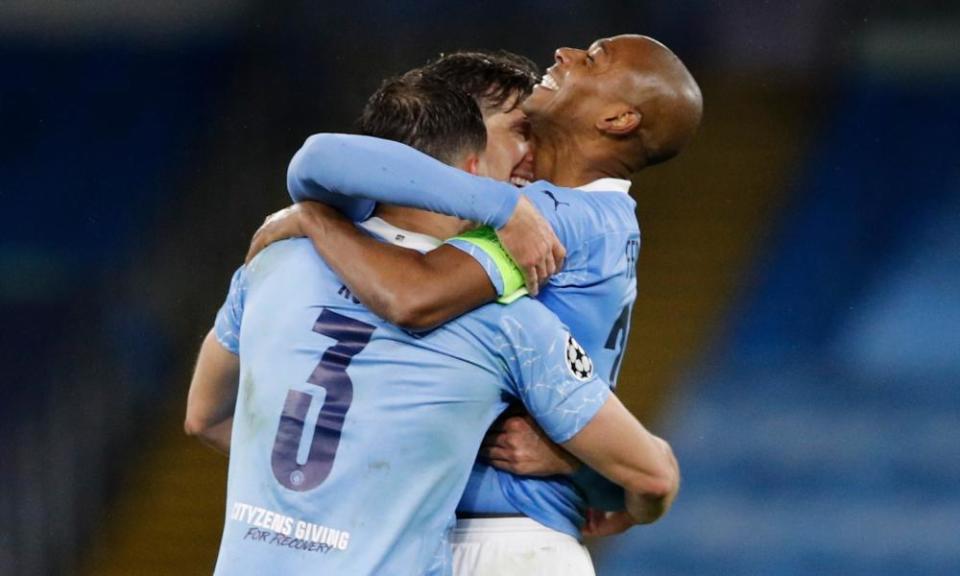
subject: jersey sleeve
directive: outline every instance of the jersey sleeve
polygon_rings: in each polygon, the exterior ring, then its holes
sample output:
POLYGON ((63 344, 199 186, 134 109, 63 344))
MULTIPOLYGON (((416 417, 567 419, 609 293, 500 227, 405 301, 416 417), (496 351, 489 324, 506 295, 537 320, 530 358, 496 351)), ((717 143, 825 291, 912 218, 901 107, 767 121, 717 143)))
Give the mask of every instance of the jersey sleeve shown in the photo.
POLYGON ((519 268, 502 245, 494 230, 489 227, 480 227, 450 239, 446 242, 473 257, 485 270, 499 297, 497 301, 503 304, 508 304, 527 294, 523 275, 519 268))
POLYGON ((240 266, 233 275, 227 297, 217 314, 214 327, 216 338, 224 348, 234 354, 239 354, 239 339, 246 287, 245 266, 240 266))
POLYGON ((335 206, 353 220, 360 221, 370 216, 377 202, 407 206, 453 216, 498 228, 504 226, 514 211, 520 192, 510 184, 476 176, 448 165, 401 143, 365 136, 338 134, 317 134, 308 138, 303 146, 294 156, 288 168, 287 180, 288 190, 293 201, 316 200, 335 206))
POLYGON ((589 356, 560 321, 542 305, 529 298, 510 306, 517 313, 504 315, 501 321, 501 327, 506 343, 504 351, 509 370, 514 379, 515 393, 550 438, 558 444, 568 441, 588 424, 607 400, 611 392, 607 383, 597 376, 589 356))

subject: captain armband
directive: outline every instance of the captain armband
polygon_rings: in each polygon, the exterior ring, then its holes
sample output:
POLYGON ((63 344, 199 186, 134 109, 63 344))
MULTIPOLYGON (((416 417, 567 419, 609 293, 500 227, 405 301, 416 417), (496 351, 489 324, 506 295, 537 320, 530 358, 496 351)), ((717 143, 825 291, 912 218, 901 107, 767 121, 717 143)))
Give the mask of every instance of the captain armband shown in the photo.
POLYGON ((501 244, 494 230, 488 226, 483 226, 460 234, 455 239, 472 244, 489 256, 498 270, 503 280, 503 295, 498 298, 497 303, 508 304, 528 294, 522 272, 501 244))

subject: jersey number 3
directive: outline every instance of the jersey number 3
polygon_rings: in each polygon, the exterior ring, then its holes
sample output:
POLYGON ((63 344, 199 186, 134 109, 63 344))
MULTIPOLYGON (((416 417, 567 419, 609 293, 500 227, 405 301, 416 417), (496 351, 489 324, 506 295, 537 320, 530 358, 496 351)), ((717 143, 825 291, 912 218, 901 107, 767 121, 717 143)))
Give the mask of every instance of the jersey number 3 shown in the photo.
POLYGON ((353 358, 367 346, 376 327, 324 309, 313 326, 313 331, 334 339, 336 343, 325 351, 307 382, 313 385, 309 391, 289 390, 283 408, 272 452, 271 463, 274 475, 279 483, 289 489, 303 492, 317 487, 329 476, 336 455, 346 414, 352 402, 353 385, 346 371, 353 358))

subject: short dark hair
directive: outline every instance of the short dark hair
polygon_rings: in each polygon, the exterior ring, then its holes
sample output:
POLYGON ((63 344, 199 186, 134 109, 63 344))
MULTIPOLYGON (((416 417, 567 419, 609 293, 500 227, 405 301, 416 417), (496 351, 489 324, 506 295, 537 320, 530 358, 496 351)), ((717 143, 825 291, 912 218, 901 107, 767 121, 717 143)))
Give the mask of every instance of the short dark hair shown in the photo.
POLYGON ((442 55, 436 60, 412 72, 442 80, 475 98, 483 108, 500 108, 515 94, 519 95, 518 102, 530 94, 540 78, 541 74, 536 64, 528 58, 503 50, 491 51, 476 50, 472 51, 460 51, 442 55))
POLYGON ((482 152, 486 145, 486 130, 478 104, 466 93, 438 80, 423 76, 409 74, 386 80, 368 100, 358 122, 361 134, 402 142, 452 166, 459 162, 465 154, 482 152))

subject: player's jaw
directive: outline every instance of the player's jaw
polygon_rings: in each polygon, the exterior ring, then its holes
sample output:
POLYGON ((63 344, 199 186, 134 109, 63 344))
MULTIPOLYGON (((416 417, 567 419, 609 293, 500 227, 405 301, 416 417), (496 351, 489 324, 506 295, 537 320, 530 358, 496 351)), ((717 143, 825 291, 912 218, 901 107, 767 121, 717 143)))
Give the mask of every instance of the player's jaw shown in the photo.
POLYGON ((558 95, 562 90, 564 79, 562 72, 559 68, 559 65, 555 64, 546 70, 540 82, 535 85, 532 92, 523 103, 523 110, 529 114, 549 108, 550 104, 558 95))

